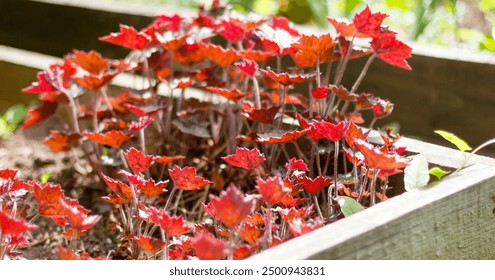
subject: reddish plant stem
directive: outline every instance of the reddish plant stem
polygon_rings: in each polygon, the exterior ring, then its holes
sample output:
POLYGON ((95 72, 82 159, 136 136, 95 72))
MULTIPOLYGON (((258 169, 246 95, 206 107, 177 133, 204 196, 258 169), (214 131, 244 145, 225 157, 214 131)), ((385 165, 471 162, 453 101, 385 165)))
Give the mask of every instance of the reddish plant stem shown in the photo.
POLYGON ((355 93, 362 82, 368 71, 371 64, 376 56, 374 53, 368 58, 368 59, 359 76, 351 89, 351 92, 349 93, 355 93))
POLYGON ((353 43, 357 33, 357 31, 353 36, 351 40, 345 57, 341 64, 339 65, 334 83, 337 86, 339 86, 343 77, 345 71, 349 60, 350 60, 350 54, 352 53, 353 43))

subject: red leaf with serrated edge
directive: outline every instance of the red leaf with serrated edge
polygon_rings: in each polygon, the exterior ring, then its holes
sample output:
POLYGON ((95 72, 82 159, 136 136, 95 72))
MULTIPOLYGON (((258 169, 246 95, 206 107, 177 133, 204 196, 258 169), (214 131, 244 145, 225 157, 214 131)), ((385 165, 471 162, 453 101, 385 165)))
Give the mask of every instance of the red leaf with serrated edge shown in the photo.
POLYGON ((155 156, 154 159, 155 163, 163 164, 167 164, 176 161, 184 160, 187 157, 183 156, 155 156))
POLYGON ((242 260, 248 257, 254 253, 258 247, 258 245, 256 244, 249 245, 245 244, 244 245, 238 246, 234 248, 234 252, 233 257, 234 260, 242 260))
POLYGON ((363 34, 360 36, 359 35, 354 24, 348 20, 344 18, 335 19, 328 17, 327 19, 332 26, 334 27, 337 32, 339 36, 347 37, 351 37, 355 35, 356 35, 356 37, 362 37, 363 34))
POLYGON ((272 107, 257 109, 251 108, 248 110, 246 110, 241 114, 245 117, 251 120, 266 124, 272 124, 276 115, 279 112, 280 106, 272 106, 272 107))
POLYGON ((100 74, 91 74, 85 75, 81 77, 75 77, 74 79, 78 84, 87 89, 92 91, 96 91, 100 90, 103 86, 107 85, 113 78, 119 74, 120 74, 120 71, 110 71, 100 74))
POLYGON ((268 68, 266 69, 260 69, 261 72, 275 81, 285 86, 291 85, 296 83, 300 83, 315 79, 318 75, 317 73, 295 74, 283 73, 279 73, 277 74, 268 68))
POLYGON ((251 149, 245 148, 236 147, 235 154, 223 157, 221 158, 225 161, 230 165, 248 170, 253 170, 260 166, 266 159, 264 155, 256 148, 251 149))
POLYGON ((301 159, 292 158, 283 166, 288 170, 292 171, 296 170, 305 171, 309 171, 308 167, 305 162, 301 159))
POLYGON ((328 96, 328 92, 332 89, 330 87, 326 87, 324 86, 322 87, 321 87, 314 89, 311 90, 311 93, 314 99, 322 99, 327 97, 328 96))
POLYGON ((60 199, 60 204, 71 227, 78 232, 82 232, 87 230, 91 228, 101 219, 101 215, 87 215, 86 211, 81 211, 81 208, 67 203, 64 199, 60 199))
POLYGON ((163 109, 163 108, 155 106, 140 107, 130 104, 124 104, 125 108, 126 108, 132 113, 140 117, 144 117, 149 116, 157 112, 158 110, 163 109))
POLYGON ((281 17, 275 16, 277 15, 272 15, 272 25, 271 25, 274 29, 277 28, 282 29, 288 32, 289 34, 293 36, 298 37, 300 36, 300 34, 297 30, 293 28, 292 23, 286 18, 281 16, 281 17))
POLYGON ((259 227, 264 225, 264 218, 262 214, 258 212, 256 212, 248 216, 245 220, 245 222, 252 224, 259 227))
POLYGON ((210 203, 213 209, 216 214, 214 218, 220 221, 227 227, 231 229, 240 224, 247 216, 253 212, 255 205, 255 201, 254 196, 246 195, 236 187, 234 185, 230 185, 226 191, 222 191, 218 197, 216 196, 210 195, 210 203))
POLYGON ((225 49, 220 46, 215 45, 211 44, 207 44, 209 45, 204 46, 204 51, 209 59, 219 66, 223 68, 225 68, 234 62, 240 59, 241 57, 233 48, 225 49))
POLYGON ((118 173, 119 174, 123 176, 128 180, 129 184, 136 185, 145 184, 146 180, 145 182, 144 176, 141 173, 135 174, 128 172, 125 170, 119 170, 118 173))
POLYGON ((67 248, 63 248, 60 244, 57 248, 57 254, 60 258, 62 260, 104 260, 107 258, 103 257, 99 257, 91 258, 88 253, 83 253, 80 255, 74 253, 71 249, 67 248))
POLYGON ((141 184, 137 184, 138 189, 142 192, 142 194, 148 197, 154 197, 159 195, 163 193, 169 182, 168 180, 164 181, 156 182, 152 179, 148 179, 141 184))
POLYGON ((251 77, 253 77, 257 71, 258 69, 258 65, 255 61, 246 59, 245 58, 242 62, 238 62, 234 64, 235 66, 251 77))
POLYGON ((100 74, 107 70, 110 64, 109 59, 103 58, 101 54, 93 50, 87 52, 79 50, 73 50, 73 54, 68 55, 65 59, 72 62, 88 72, 92 74, 100 74))
POLYGON ((146 116, 148 117, 140 117, 138 120, 138 121, 131 122, 129 125, 129 130, 133 132, 140 131, 144 129, 150 124, 153 122, 153 118, 146 116))
POLYGON ((196 175, 196 169, 193 167, 186 167, 182 168, 176 165, 175 165, 173 169, 169 169, 169 173, 174 183, 175 187, 182 190, 196 190, 206 186, 213 183, 211 181, 207 180, 202 177, 196 175))
POLYGON ((111 204, 118 205, 120 205, 126 203, 126 201, 122 198, 116 195, 112 194, 100 198, 103 200, 111 204))
POLYGON ((357 139, 366 140, 367 136, 368 135, 370 131, 366 132, 366 134, 363 133, 361 128, 359 128, 352 122, 350 122, 349 126, 344 136, 346 142, 351 149, 355 150, 354 141, 357 139))
POLYGON ((26 232, 33 230, 37 228, 37 226, 29 223, 27 222, 23 219, 16 219, 12 217, 11 217, 0 209, 0 231, 3 235, 8 236, 17 235, 21 235, 26 232))
POLYGON ((339 122, 338 124, 334 124, 323 120, 319 121, 315 120, 312 125, 318 133, 322 135, 324 137, 332 141, 337 141, 341 140, 344 136, 349 126, 349 123, 344 121, 339 122))
POLYGON ((197 257, 202 260, 218 260, 222 259, 226 257, 228 253, 227 244, 226 242, 220 239, 215 238, 210 232, 206 231, 202 231, 196 234, 194 239, 192 241, 192 245, 195 250, 197 257))
POLYGON ((146 34, 138 31, 133 27, 121 24, 120 27, 120 32, 116 33, 111 33, 110 35, 104 36, 99 38, 100 41, 106 42, 125 47, 134 50, 142 50, 149 46, 152 40, 152 38, 146 34))
POLYGON ((411 57, 412 48, 400 41, 395 38, 395 36, 388 36, 390 37, 376 38, 373 39, 370 44, 377 57, 385 62, 394 66, 408 70, 412 70, 412 69, 407 62, 406 59, 411 57))
POLYGON ((216 32, 226 39, 227 40, 235 44, 236 44, 241 41, 244 37, 245 31, 243 27, 239 24, 231 20, 222 20, 220 23, 215 26, 216 32))
POLYGON ((292 207, 288 209, 282 209, 278 208, 278 212, 284 221, 289 222, 290 222, 295 219, 298 218, 302 220, 306 220, 306 218, 312 215, 314 211, 313 208, 315 207, 312 205, 310 206, 298 208, 292 207))
POLYGON ((394 107, 394 104, 388 100, 384 100, 380 99, 374 104, 373 103, 372 109, 374 113, 375 118, 380 119, 385 117, 391 114, 394 107))
POLYGON ((140 151, 132 147, 125 153, 125 154, 127 161, 128 162, 131 169, 135 172, 142 172, 147 170, 154 162, 154 157, 151 155, 146 155, 144 154, 140 151))
POLYGON ((343 101, 354 102, 357 100, 358 96, 358 95, 350 93, 346 88, 341 85, 338 87, 332 85, 330 87, 333 93, 335 93, 338 98, 343 101))
POLYGON ((205 87, 206 90, 213 92, 222 96, 231 101, 233 101, 235 102, 242 98, 244 98, 246 95, 240 92, 238 89, 234 88, 230 90, 216 87, 205 87))
POLYGON ((296 63, 300 67, 311 67, 315 66, 317 60, 320 64, 328 61, 332 55, 333 51, 333 47, 337 44, 328 33, 320 36, 310 35, 302 35, 299 40, 299 42, 293 44, 292 47, 297 51, 292 55, 296 63))
POLYGON ((123 199, 127 202, 133 199, 134 195, 134 193, 131 187, 124 183, 118 180, 116 180, 103 174, 102 175, 103 177, 105 182, 115 193, 117 195, 123 199))
POLYGON ((353 22, 358 33, 359 32, 372 37, 378 35, 381 31, 381 27, 382 21, 389 15, 382 13, 372 13, 367 5, 364 10, 360 12, 355 14, 353 18, 353 22))
POLYGON ((196 64, 202 62, 207 56, 200 44, 199 44, 195 42, 190 44, 188 43, 184 44, 181 48, 174 52, 174 60, 182 64, 191 66, 196 64))
POLYGON ((287 208, 291 207, 295 207, 307 202, 310 199, 306 198, 295 198, 290 195, 285 195, 282 199, 280 203, 283 207, 287 208))
POLYGON ((180 37, 176 38, 172 32, 168 32, 163 35, 163 36, 160 34, 156 34, 156 37, 162 47, 167 50, 173 52, 177 50, 184 45, 188 37, 188 35, 183 35, 180 37))
POLYGON ((19 170, 7 169, 0 169, 0 178, 5 179, 14 179, 18 171, 19 170))
MULTIPOLYGON (((37 74, 37 81, 32 83, 31 85, 22 89, 23 92, 27 93, 38 94, 49 93, 53 92, 58 91, 48 80, 46 71, 39 71, 37 74)), ((48 101, 50 100, 46 100, 44 101, 48 101)), ((53 99, 52 102, 54 101, 53 99)))
POLYGON ((91 140, 97 143, 115 148, 119 148, 125 141, 129 140, 132 136, 123 132, 114 130, 104 133, 92 133, 86 132, 83 134, 91 140))
POLYGON ((289 228, 291 232, 291 234, 295 237, 297 237, 310 232, 321 227, 323 224, 320 222, 315 220, 307 221, 309 222, 304 222, 300 219, 298 218, 294 218, 289 224, 289 228))
POLYGON ((274 176, 264 180, 258 177, 256 180, 256 189, 261 195, 263 199, 268 205, 272 206, 280 202, 284 196, 290 192, 290 189, 285 187, 283 182, 280 176, 274 176))
POLYGON ((310 193, 314 195, 315 195, 321 190, 327 186, 332 182, 332 178, 329 177, 319 176, 314 179, 309 178, 304 175, 300 177, 296 177, 297 182, 302 185, 303 188, 310 193))
POLYGON ((52 217, 61 217, 65 215, 64 210, 60 204, 60 200, 64 199, 66 203, 72 206, 77 206, 79 210, 87 214, 90 211, 79 205, 78 201, 76 200, 65 197, 60 185, 55 185, 51 183, 40 183, 36 181, 31 181, 30 184, 32 187, 32 193, 38 205, 39 210, 38 211, 41 216, 52 217))
POLYGON ((72 133, 64 132, 60 131, 50 130, 50 136, 42 140, 49 146, 52 151, 57 152, 65 152, 71 150, 75 146, 77 146, 82 136, 77 133, 72 133))
POLYGON ((26 120, 24 122, 21 128, 26 129, 46 119, 51 116, 55 113, 58 106, 58 103, 52 102, 43 102, 42 104, 36 107, 28 109, 28 116, 26 120))
POLYGON ((144 250, 150 253, 151 254, 155 254, 161 250, 163 249, 166 244, 166 243, 159 239, 148 236, 142 235, 137 236, 139 237, 134 237, 134 239, 139 246, 144 250))
POLYGON ((239 233, 239 237, 246 242, 250 244, 252 244, 256 243, 259 238, 260 238, 262 231, 256 226, 250 223, 244 223, 243 227, 239 233))
POLYGON ((258 134, 258 138, 254 141, 261 144, 278 144, 285 143, 294 142, 301 137, 307 133, 308 129, 304 129, 306 130, 296 131, 274 131, 266 133, 260 134, 258 134))
POLYGON ((400 169, 405 167, 409 165, 408 160, 395 154, 388 154, 368 143, 363 140, 357 139, 353 142, 359 150, 364 156, 366 163, 370 168, 374 168, 382 170, 389 170, 400 169))
POLYGON ((307 131, 307 135, 315 142, 319 140, 324 137, 312 126, 314 125, 311 124, 298 113, 296 113, 296 118, 301 126, 302 127, 305 129, 310 129, 308 130, 307 131))
POLYGON ((154 207, 149 207, 148 209, 149 215, 149 219, 154 223, 158 225, 165 233, 169 237, 181 235, 191 230, 191 227, 186 225, 182 216, 176 216, 172 217, 162 208, 158 209, 154 207))

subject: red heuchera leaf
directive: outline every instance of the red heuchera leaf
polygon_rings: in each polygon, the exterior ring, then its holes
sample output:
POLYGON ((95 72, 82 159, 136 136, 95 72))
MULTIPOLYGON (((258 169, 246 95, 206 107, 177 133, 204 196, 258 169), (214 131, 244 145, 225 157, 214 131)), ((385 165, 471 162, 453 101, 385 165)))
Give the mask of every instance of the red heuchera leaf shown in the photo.
POLYGON ((79 211, 83 211, 87 214, 90 211, 79 205, 77 200, 75 200, 65 197, 60 185, 56 185, 49 183, 40 183, 36 181, 33 181, 29 183, 32 187, 33 192, 32 193, 38 205, 39 211, 38 211, 41 216, 52 217, 60 217, 64 216, 64 210, 60 204, 60 200, 64 199, 66 203, 75 206, 79 207, 79 211))
POLYGON ((121 24, 119 33, 112 33, 109 35, 98 38, 101 41, 110 43, 125 47, 134 50, 142 50, 146 48, 152 42, 152 38, 146 34, 141 32, 137 32, 137 30, 133 27, 121 24))
POLYGON ((272 124, 277 113, 279 112, 280 106, 274 106, 267 108, 256 109, 254 108, 248 108, 248 106, 244 106, 244 112, 242 112, 242 115, 247 118, 251 120, 266 124, 272 124))
POLYGON ((225 161, 230 165, 248 170, 253 170, 260 166, 266 159, 264 155, 256 148, 251 149, 245 148, 236 147, 236 151, 235 154, 223 157, 221 158, 225 161))
POLYGON ((124 104, 125 108, 126 108, 132 113, 140 117, 144 117, 149 116, 155 113, 159 110, 163 108, 155 106, 140 107, 130 104, 124 104))
POLYGON ((103 174, 102 175, 106 184, 120 197, 126 201, 126 202, 132 200, 134 196, 134 193, 131 187, 124 183, 120 181, 107 176, 103 174))
POLYGON ((296 131, 298 130, 292 131, 274 131, 266 133, 260 134, 258 134, 258 138, 254 141, 261 144, 276 144, 293 142, 295 141, 307 133, 308 129, 304 129, 306 130, 296 131))
POLYGON ((370 168, 374 168, 382 170, 389 170, 400 169, 405 167, 409 164, 407 159, 399 156, 395 154, 388 154, 368 143, 363 140, 357 139, 353 142, 359 150, 364 155, 366 163, 370 168))
POLYGON ((131 168, 134 172, 142 172, 148 169, 153 163, 154 157, 151 155, 146 155, 141 152, 133 147, 131 147, 125 154, 128 163, 131 168))
POLYGON ((243 58, 247 60, 251 60, 257 62, 262 62, 266 61, 270 59, 274 56, 271 52, 265 52, 258 50, 243 50, 239 51, 239 53, 243 58))
POLYGON ((242 98, 244 98, 246 95, 240 92, 238 89, 234 88, 231 90, 215 87, 205 87, 206 90, 213 92, 222 96, 231 101, 233 101, 235 102, 242 98))
POLYGON ((161 181, 157 183, 156 183, 152 178, 145 181, 141 184, 137 184, 138 189, 146 196, 149 197, 154 197, 159 195, 163 193, 169 182, 168 180, 164 181, 161 181))
POLYGON ((355 14, 354 19, 353 17, 353 22, 357 31, 359 32, 373 37, 374 36, 380 33, 382 21, 389 15, 381 13, 372 13, 367 5, 364 10, 359 13, 355 14))
POLYGON ((55 113, 58 106, 58 103, 52 102, 45 102, 45 100, 42 104, 34 108, 30 108, 28 111, 28 116, 26 120, 24 122, 21 128, 26 129, 46 119, 51 116, 55 113))
POLYGON ((339 36, 347 37, 351 37, 355 35, 357 36, 355 37, 359 37, 355 26, 354 23, 348 21, 347 19, 343 18, 335 19, 328 17, 327 19, 337 32, 339 36))
POLYGON ((173 157, 165 156, 155 156, 154 158, 154 162, 156 163, 163 164, 167 164, 172 162, 181 160, 185 159, 185 156, 171 156, 173 157))
POLYGON ((300 83, 311 80, 315 79, 318 75, 317 73, 298 74, 280 73, 278 74, 272 71, 268 68, 266 70, 264 69, 260 69, 261 72, 275 81, 285 86, 287 86, 296 83, 300 83))
POLYGON ((78 232, 82 232, 87 230, 91 228, 101 219, 101 215, 87 215, 86 211, 82 211, 81 207, 76 206, 69 204, 63 199, 61 199, 60 204, 71 227, 78 232))
POLYGON ((278 212, 284 221, 289 222, 297 218, 304 220, 308 217, 314 212, 313 209, 313 205, 310 206, 298 208, 292 207, 288 209, 284 209, 278 208, 278 212))
POLYGON ((33 230, 37 228, 37 226, 29 223, 27 222, 23 219, 16 219, 12 217, 11 217, 1 209, 0 210, 0 231, 3 235, 8 236, 17 235, 21 235, 26 232, 33 230))
POLYGON ((346 88, 341 85, 338 87, 332 85, 330 87, 333 93, 335 93, 337 97, 343 101, 354 102, 357 100, 358 96, 358 95, 350 93, 346 88))
POLYGON ((19 170, 7 169, 0 169, 0 178, 5 179, 14 179, 18 171, 19 170))
POLYGON ((66 59, 72 62, 85 70, 90 73, 97 75, 103 73, 109 67, 110 63, 108 59, 103 58, 101 54, 93 50, 88 52, 77 50, 73 50, 73 54, 67 56, 66 59))
POLYGON ((255 61, 247 59, 245 59, 241 62, 235 63, 234 65, 245 73, 251 77, 253 77, 257 71, 258 69, 258 65, 255 61))
POLYGON ((255 201, 254 196, 246 195, 235 186, 230 184, 226 191, 222 191, 219 197, 214 196, 210 194, 210 202, 216 214, 214 218, 219 220, 227 227, 231 229, 240 224, 247 216, 253 212, 255 205, 255 201))
MULTIPOLYGON (((46 93, 50 93, 58 90, 54 87, 50 83, 47 78, 47 72, 45 71, 39 71, 37 74, 37 81, 32 83, 31 85, 22 89, 23 92, 28 93, 39 94, 46 93)), ((44 101, 48 101, 50 100, 46 100, 44 101)), ((55 100, 51 100, 52 102, 55 100)))
POLYGON ((227 246, 226 242, 220 239, 215 238, 210 232, 206 231, 201 231, 200 233, 195 235, 195 237, 192 241, 192 244, 199 259, 204 260, 218 260, 222 259, 227 256, 228 252, 227 246))
POLYGON ((82 253, 81 255, 75 254, 72 250, 68 248, 63 248, 60 244, 57 248, 57 254, 60 258, 62 260, 105 260, 105 257, 99 257, 91 258, 88 253, 82 253))
POLYGON ((277 15, 272 15, 272 26, 274 29, 277 28, 282 29, 286 31, 291 35, 297 37, 301 36, 300 35, 300 34, 297 30, 292 27, 292 23, 286 18, 282 16, 281 17, 275 16, 277 15))
POLYGON ((299 42, 292 45, 296 51, 293 57, 295 57, 295 61, 299 67, 313 67, 318 60, 320 64, 329 60, 332 53, 332 49, 338 42, 333 41, 329 33, 319 36, 310 35, 312 36, 302 35, 299 42))
POLYGON ((193 65, 199 63, 204 60, 207 56, 200 44, 199 44, 195 42, 190 44, 188 43, 185 44, 175 52, 174 53, 174 60, 178 61, 179 63, 192 66, 193 65))
POLYGON ((268 205, 272 206, 280 202, 284 196, 290 192, 290 189, 285 187, 283 182, 280 176, 274 176, 264 180, 258 177, 256 181, 257 184, 256 189, 261 195, 263 199, 268 205))
POLYGON ((307 131, 307 135, 315 142, 319 140, 324 137, 313 127, 315 126, 312 125, 298 113, 296 113, 296 118, 301 126, 302 127, 305 129, 310 129, 308 130, 307 131))
POLYGON ((319 191, 327 186, 332 182, 332 178, 329 177, 319 176, 314 179, 309 178, 304 175, 300 177, 296 177, 297 182, 302 185, 303 188, 310 193, 314 195, 316 195, 319 191))
POLYGON ((395 38, 395 36, 387 36, 389 37, 377 38, 373 39, 370 44, 377 57, 385 62, 394 66, 408 70, 412 70, 412 69, 407 62, 406 59, 411 57, 412 48, 400 41, 395 38))
POLYGON ((321 227, 323 225, 321 222, 313 220, 311 221, 304 222, 300 219, 298 218, 294 218, 290 224, 289 222, 289 228, 293 236, 296 237, 310 232, 316 229, 321 227))
POLYGON ((328 92, 332 89, 329 87, 324 86, 314 89, 311 90, 311 93, 314 99, 322 99, 327 97, 328 96, 328 92))
POLYGON ((112 194, 100 198, 106 202, 111 203, 109 204, 120 205, 126 203, 126 201, 122 198, 116 195, 112 194))
POLYGON ((119 174, 123 176, 128 180, 129 184, 136 185, 145 184, 144 176, 141 173, 135 174, 128 172, 127 171, 122 169, 123 170, 119 170, 118 173, 119 174))
POLYGON ((260 227, 264 225, 264 218, 262 214, 258 212, 256 212, 248 216, 245 220, 246 223, 249 223, 260 227))
POLYGON ((374 104, 373 103, 372 109, 376 118, 379 119, 383 118, 391 114, 394 107, 394 104, 388 100, 384 100, 380 99, 374 104))
POLYGON ((204 46, 204 51, 210 60, 211 60, 220 67, 225 68, 234 62, 240 59, 241 57, 232 47, 227 50, 224 49, 220 46, 215 45, 211 44, 207 44, 209 45, 204 46))
POLYGON ((157 34, 156 37, 160 43, 161 46, 165 49, 172 52, 177 50, 185 44, 186 40, 188 37, 188 35, 183 35, 179 38, 175 37, 173 33, 172 32, 168 32, 163 35, 157 34))
POLYGON ((244 223, 244 225, 239 233, 239 237, 246 242, 250 244, 255 244, 261 235, 262 231, 256 226, 250 223, 244 223))
POLYGON ((64 152, 69 151, 72 147, 77 146, 82 136, 77 133, 71 133, 53 130, 50 130, 50 136, 42 140, 49 146, 52 151, 57 152, 64 152))
POLYGON ((158 209, 154 207, 149 207, 148 209, 149 213, 149 217, 151 221, 159 226, 165 233, 168 237, 177 236, 185 233, 191 230, 191 227, 186 225, 182 216, 177 216, 173 217, 168 214, 163 208, 158 209))
POLYGON ((352 122, 350 122, 350 124, 344 136, 346 142, 350 148, 354 150, 356 149, 354 143, 356 139, 366 140, 367 136, 371 130, 367 132, 366 133, 366 134, 363 133, 361 128, 359 128, 352 122))
POLYGON ((234 252, 233 257, 234 260, 242 260, 248 257, 253 254, 258 247, 258 245, 256 244, 249 245, 245 244, 234 248, 234 252))
POLYGON ((302 204, 310 200, 307 198, 295 198, 290 195, 286 194, 282 199, 280 203, 283 207, 287 208, 291 207, 295 207, 302 204))
POLYGON ((150 124, 153 122, 153 118, 147 116, 145 117, 140 117, 138 120, 138 121, 131 122, 129 125, 129 130, 133 132, 139 131, 144 129, 150 124))
POLYGON ((289 171, 299 170, 302 171, 309 171, 308 167, 305 162, 301 159, 292 158, 283 166, 289 171))
POLYGON ((91 140, 97 143, 115 148, 119 148, 125 141, 129 140, 132 136, 133 135, 126 134, 120 131, 112 130, 111 131, 104 133, 92 133, 86 132, 83 134, 91 140))
POLYGON ((232 43, 236 44, 241 41, 244 37, 245 31, 243 27, 239 24, 231 20, 223 20, 218 24, 215 27, 218 34, 219 34, 227 40, 232 42, 232 43))
POLYGON ((165 242, 160 239, 155 238, 148 236, 143 235, 139 235, 139 236, 134 238, 137 244, 143 249, 151 254, 155 254, 161 250, 166 244, 165 242))
POLYGON ((338 124, 334 124, 323 120, 319 121, 314 120, 312 125, 319 134, 332 141, 338 141, 343 138, 349 126, 349 123, 344 121, 339 122, 338 124))
POLYGON ((186 167, 182 168, 176 165, 175 165, 173 169, 169 169, 169 173, 176 187, 182 190, 196 190, 201 188, 207 185, 212 184, 212 182, 201 177, 196 175, 196 169, 193 167, 186 167))
POLYGON ((83 87, 87 89, 92 91, 96 91, 100 90, 103 86, 107 85, 114 77, 120 73, 120 71, 111 71, 100 74, 91 74, 85 75, 82 77, 75 77, 74 80, 83 87))

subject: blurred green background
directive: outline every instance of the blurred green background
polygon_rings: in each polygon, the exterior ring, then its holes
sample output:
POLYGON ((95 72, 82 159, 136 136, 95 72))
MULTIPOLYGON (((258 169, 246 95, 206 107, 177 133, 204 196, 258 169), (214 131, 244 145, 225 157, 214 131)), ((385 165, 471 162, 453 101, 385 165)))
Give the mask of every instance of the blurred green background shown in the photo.
MULTIPOLYGON (((486 50, 495 52, 495 0, 231 0, 226 2, 230 3, 236 11, 245 12, 254 11, 265 15, 274 14, 286 16, 296 24, 313 24, 322 27, 328 27, 327 16, 351 18, 354 13, 362 9, 365 5, 369 5, 372 11, 384 12, 390 15, 384 22, 399 33, 401 39, 430 45, 445 46, 474 50, 486 50)), ((139 2, 143 4, 166 5, 179 5, 183 7, 194 7, 201 3, 208 4, 212 1, 188 0, 177 1, 173 0, 106 0, 114 1, 139 2)))

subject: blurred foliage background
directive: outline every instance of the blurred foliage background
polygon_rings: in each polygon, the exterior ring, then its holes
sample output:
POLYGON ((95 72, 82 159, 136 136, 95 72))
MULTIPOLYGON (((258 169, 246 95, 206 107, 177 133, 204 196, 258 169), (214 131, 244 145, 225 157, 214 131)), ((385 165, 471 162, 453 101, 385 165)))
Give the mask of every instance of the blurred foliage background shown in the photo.
MULTIPOLYGON (((286 16, 296 24, 313 24, 322 27, 328 27, 327 17, 340 17, 351 18, 354 13, 368 4, 373 11, 379 11, 387 13, 391 16, 385 20, 385 24, 402 34, 401 39, 413 41, 424 44, 478 50, 486 50, 495 52, 495 0, 231 0, 223 2, 229 2, 238 12, 248 12, 252 11, 266 15, 273 14, 286 16)), ((114 1, 138 2, 159 5, 178 5, 184 7, 194 7, 200 3, 209 4, 210 0, 205 1, 194 0, 108 0, 114 1)))

